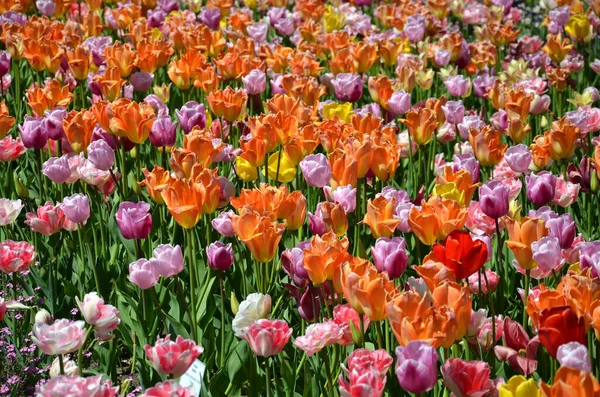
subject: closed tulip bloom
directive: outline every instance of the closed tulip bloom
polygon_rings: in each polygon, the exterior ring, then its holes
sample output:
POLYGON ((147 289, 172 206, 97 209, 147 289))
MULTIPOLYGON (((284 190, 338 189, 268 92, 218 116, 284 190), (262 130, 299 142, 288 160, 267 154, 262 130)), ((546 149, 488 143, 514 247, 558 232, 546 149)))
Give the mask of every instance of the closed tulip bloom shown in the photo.
POLYGON ((184 259, 181 247, 179 245, 173 246, 169 244, 160 244, 153 252, 153 257, 149 261, 151 267, 162 277, 170 277, 178 274, 184 269, 184 259))
POLYGON ((562 367, 567 367, 590 373, 592 369, 590 357, 588 350, 586 346, 577 342, 570 342, 559 346, 557 353, 557 359, 562 367))
POLYGON ((422 207, 412 206, 409 213, 408 224, 415 235, 426 245, 431 245, 436 241, 444 240, 452 231, 461 229, 465 224, 468 213, 468 210, 461 207, 459 203, 453 200, 443 199, 439 196, 432 196, 428 202, 423 202, 422 207))
POLYGON ((499 219, 508 213, 509 207, 509 191, 501 181, 490 181, 480 187, 479 192, 480 201, 479 202, 481 209, 486 215, 493 219, 499 219))
POLYGON ((35 118, 31 116, 26 116, 22 126, 19 126, 19 130, 23 144, 27 148, 41 149, 45 147, 47 143, 48 139, 48 133, 44 126, 44 120, 41 118, 35 118))
POLYGON ((232 323, 232 328, 236 337, 243 337, 244 333, 249 326, 257 320, 267 318, 269 315, 271 308, 271 296, 259 293, 252 293, 247 296, 245 300, 240 303, 238 310, 232 323))
POLYGON ((178 378, 184 374, 190 367, 196 358, 201 355, 204 349, 191 340, 185 339, 181 336, 177 336, 175 341, 170 341, 170 334, 163 338, 158 338, 154 346, 145 345, 144 349, 146 356, 158 372, 163 375, 169 375, 174 378, 178 378))
POLYGON ((220 212, 216 218, 211 221, 211 224, 215 230, 225 237, 231 237, 235 236, 235 232, 232 225, 231 217, 235 213, 231 210, 227 211, 220 212))
POLYGON ((259 319, 253 322, 243 333, 243 338, 247 341, 255 355, 263 357, 270 357, 279 354, 288 342, 292 334, 292 330, 286 321, 280 320, 259 319))
MULTIPOLYGON (((194 395, 191 387, 185 387, 180 385, 178 381, 174 380, 170 380, 157 384, 152 387, 147 389, 140 397, 193 397, 194 395)), ((218 7, 216 10, 219 11, 218 7)))
POLYGON ((510 147, 506 150, 504 158, 511 169, 515 172, 525 173, 528 172, 530 165, 532 161, 532 157, 531 153, 529 149, 526 145, 522 144, 518 144, 510 147))
POLYGON ((458 279, 464 279, 479 271, 487 260, 488 252, 486 245, 482 240, 474 240, 468 232, 456 230, 449 234, 445 240, 445 245, 437 243, 432 247, 434 259, 442 263, 447 267, 453 270, 458 279))
POLYGON ((448 123, 454 124, 458 124, 463 121, 465 109, 462 100, 457 101, 450 101, 446 102, 446 104, 441 107, 444 114, 448 123))
POLYGON ((26 214, 26 219, 25 224, 30 226, 31 230, 49 236, 61 230, 65 220, 65 215, 59 205, 55 206, 48 200, 44 205, 38 207, 36 213, 30 212, 26 214))
POLYGON ((153 73, 149 73, 142 71, 131 74, 130 79, 131 84, 134 90, 140 92, 146 92, 152 85, 154 77, 153 73))
POLYGON ((129 277, 131 282, 136 285, 143 290, 148 289, 152 287, 157 283, 159 278, 159 274, 151 263, 146 258, 142 258, 132 263, 129 266, 129 277))
POLYGON ((372 234, 375 238, 384 237, 392 237, 393 234, 401 220, 394 218, 396 202, 395 198, 393 198, 389 201, 383 196, 379 196, 373 200, 369 199, 367 205, 367 211, 362 222, 370 227, 372 234))
POLYGON ((3 50, 4 51, 0 51, 0 77, 2 77, 6 75, 10 70, 11 62, 11 55, 7 52, 3 50))
POLYGON ((347 214, 354 212, 356 208, 356 199, 357 189, 349 185, 341 186, 334 190, 332 194, 333 200, 341 206, 347 214))
POLYGON ((59 319, 50 324, 45 322, 36 322, 33 328, 33 333, 32 340, 40 350, 49 355, 62 355, 74 352, 79 349, 83 342, 85 331, 85 321, 72 321, 65 319, 59 319))
POLYGON ((0 226, 5 226, 11 224, 16 220, 24 206, 20 199, 14 200, 4 198, 0 198, 0 226))
POLYGON ((266 75, 262 70, 258 69, 254 69, 247 74, 247 75, 242 77, 242 81, 246 90, 249 95, 258 95, 263 93, 266 89, 266 75))
POLYGON ((321 323, 312 324, 307 327, 304 335, 296 338, 294 345, 305 352, 307 356, 311 356, 320 351, 327 346, 336 344, 343 335, 343 329, 337 323, 332 320, 328 320, 321 323))
POLYGON ((219 241, 210 244, 206 249, 208 259, 208 263, 210 267, 214 269, 223 271, 229 269, 233 264, 234 256, 231 243, 226 245, 219 241))
POLYGON ((94 140, 87 148, 88 156, 88 160, 97 168, 104 171, 110 170, 113 167, 115 159, 114 150, 104 139, 94 140))
POLYGON ((579 244, 580 258, 580 266, 582 269, 591 268, 592 270, 592 274, 596 276, 600 275, 600 241, 593 241, 589 242, 583 242, 579 244))
POLYGON ((417 394, 431 390, 437 382, 437 365, 438 355, 435 349, 425 342, 419 341, 412 341, 404 347, 401 346, 397 347, 395 352, 397 359, 395 371, 401 387, 409 392, 417 394))
POLYGON ((532 203, 538 206, 542 206, 547 204, 554 199, 557 180, 556 176, 546 171, 543 171, 537 174, 531 174, 526 177, 527 197, 532 203))
POLYGON ((62 359, 64 371, 64 375, 71 377, 80 375, 79 368, 76 362, 69 359, 65 357, 56 357, 53 361, 49 371, 50 378, 55 378, 61 376, 60 371, 60 366, 59 359, 62 359))
POLYGON ((338 101, 354 103, 360 99, 363 93, 363 82, 361 77, 359 74, 349 73, 339 73, 331 80, 331 84, 333 87, 336 98, 338 101))
POLYGON ((90 208, 89 199, 87 195, 81 194, 74 194, 74 195, 66 197, 63 200, 61 207, 65 215, 71 222, 78 223, 86 223, 90 215, 90 208))
POLYGON ((250 250, 254 259, 262 263, 270 262, 276 254, 277 247, 285 229, 285 225, 274 221, 268 217, 262 217, 255 211, 243 211, 238 215, 232 216, 232 225, 238 239, 243 242, 250 250))
POLYGON ((181 109, 175 111, 182 129, 185 133, 189 133, 195 126, 197 126, 202 129, 206 127, 206 114, 205 110, 204 105, 194 101, 190 101, 183 105, 181 109))
POLYGON ((561 249, 566 249, 570 248, 575 238, 577 226, 573 219, 571 214, 563 214, 556 218, 549 219, 546 224, 549 230, 549 236, 557 238, 561 249))
POLYGON ((321 188, 329 184, 332 175, 332 171, 327 157, 324 154, 321 153, 317 154, 313 154, 306 157, 299 163, 304 177, 308 185, 321 188))
POLYGON ((44 124, 44 128, 46 129, 49 139, 55 140, 59 140, 65 137, 63 124, 62 121, 68 113, 65 108, 60 107, 45 111, 45 116, 43 120, 44 124))
POLYGON ((154 146, 158 147, 173 146, 175 145, 176 137, 177 126, 172 120, 169 115, 163 115, 156 118, 153 124, 150 132, 149 139, 154 146))
MULTIPOLYGON (((90 377, 82 377, 75 375, 62 375, 54 377, 47 382, 38 386, 35 392, 35 397, 48 397, 71 396, 90 397, 94 396, 99 397, 114 397, 118 395, 119 386, 113 387, 111 380, 105 381, 102 380, 102 375, 98 375, 90 377)), ((65 366, 65 374, 68 372, 65 366)), ((73 365, 77 368, 76 364, 73 365)))
POLYGON ((444 85, 445 85, 450 95, 458 97, 468 97, 471 92, 471 83, 470 79, 465 77, 461 75, 456 75, 458 76, 453 76, 448 78, 444 81, 444 85))
POLYGON ((522 269, 533 269, 538 265, 533 258, 531 246, 534 242, 539 240, 548 234, 543 219, 526 217, 519 221, 513 220, 505 221, 509 235, 509 240, 506 241, 507 246, 513 253, 517 262, 522 269))
POLYGON ((85 295, 83 301, 81 301, 76 297, 77 304, 84 318, 87 323, 94 326, 96 336, 101 340, 110 340, 114 336, 110 333, 117 328, 120 322, 120 315, 118 310, 112 305, 105 304, 103 299, 99 297, 97 293, 93 292, 85 295))
POLYGON ((536 382, 534 378, 527 379, 520 375, 516 375, 510 378, 506 384, 499 385, 498 390, 498 397, 537 397, 541 396, 541 395, 536 382))
POLYGON ((124 202, 120 204, 115 216, 116 221, 120 231, 124 238, 129 239, 142 239, 147 238, 151 231, 152 227, 152 217, 150 213, 150 204, 143 202, 134 203, 132 202, 124 202))
POLYGON ((380 272, 386 271, 390 279, 395 279, 400 277, 404 272, 408 264, 408 253, 406 249, 406 242, 404 238, 400 237, 388 238, 382 237, 377 240, 371 250, 371 254, 376 268, 380 272))
POLYGON ((445 362, 441 370, 446 387, 457 397, 466 397, 478 395, 490 395, 495 391, 495 386, 490 378, 491 372, 489 365, 485 362, 481 361, 467 361, 456 358, 448 358, 445 362))
POLYGON ((557 357, 558 348, 562 345, 569 342, 577 342, 581 344, 586 344, 586 334, 585 319, 577 315, 573 309, 567 306, 559 306, 548 309, 544 309, 540 314, 538 332, 540 341, 553 358, 557 357))
POLYGON ((27 270, 34 261, 36 254, 34 247, 26 242, 17 242, 10 240, 4 240, 0 245, 0 271, 7 274, 11 274, 15 272, 23 272, 27 270))
POLYGON ((531 244, 532 256, 533 260, 537 263, 540 268, 546 272, 550 273, 559 271, 561 266, 564 264, 564 260, 562 256, 562 252, 557 238, 546 236, 531 244))
POLYGON ((410 94, 405 92, 404 90, 400 90, 393 93, 388 101, 388 105, 391 112, 396 116, 406 114, 410 110, 411 104, 410 98, 410 94))

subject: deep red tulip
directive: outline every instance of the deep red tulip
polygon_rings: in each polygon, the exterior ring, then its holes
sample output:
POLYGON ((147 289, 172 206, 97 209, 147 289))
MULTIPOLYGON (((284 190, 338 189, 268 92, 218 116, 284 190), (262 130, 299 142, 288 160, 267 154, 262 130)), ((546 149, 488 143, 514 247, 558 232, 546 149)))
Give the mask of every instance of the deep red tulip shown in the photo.
POLYGON ((540 315, 538 332, 540 341, 552 357, 556 358, 557 351, 560 346, 569 342, 578 342, 582 344, 586 344, 586 332, 585 321, 583 317, 578 317, 574 310, 567 306, 559 306, 543 310, 540 315))
POLYGON ((447 267, 453 270, 458 279, 464 279, 479 271, 486 261, 488 254, 486 244, 480 240, 473 240, 470 234, 464 231, 454 231, 447 236, 444 245, 437 243, 432 246, 434 259, 442 263, 447 267))

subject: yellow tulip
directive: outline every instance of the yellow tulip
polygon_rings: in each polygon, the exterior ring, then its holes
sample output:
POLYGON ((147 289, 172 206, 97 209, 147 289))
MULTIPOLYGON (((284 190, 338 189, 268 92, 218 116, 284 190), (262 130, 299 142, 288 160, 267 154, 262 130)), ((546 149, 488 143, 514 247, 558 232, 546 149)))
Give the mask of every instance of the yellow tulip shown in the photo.
POLYGON ((245 159, 241 157, 236 157, 236 170, 237 174, 243 181, 248 182, 258 179, 258 173, 257 168, 253 166, 250 162, 245 159))
POLYGON ((323 16, 323 21, 324 27, 326 32, 329 33, 336 30, 340 30, 344 27, 346 19, 345 15, 343 13, 336 11, 330 6, 326 6, 326 10, 323 16))
POLYGON ((583 39, 590 35, 591 31, 590 32, 591 25, 586 14, 573 14, 570 18, 565 28, 566 33, 573 37, 579 39, 583 39))
POLYGON ((499 393, 499 397, 537 397, 541 396, 540 392, 534 379, 527 379, 520 375, 516 375, 509 379, 509 380, 506 384, 500 385, 498 389, 499 393))
POLYGON ((282 182, 284 183, 291 182, 295 177, 297 172, 296 165, 292 162, 290 158, 285 152, 281 151, 281 158, 279 161, 279 152, 274 153, 269 156, 268 164, 268 168, 269 178, 275 180, 276 177, 278 182, 282 182), (279 172, 277 179, 277 173, 278 164, 279 162, 279 172))
POLYGON ((328 104, 324 105, 323 110, 323 117, 332 121, 336 115, 340 121, 350 122, 353 114, 352 107, 352 103, 345 102, 341 104, 333 102, 328 104))

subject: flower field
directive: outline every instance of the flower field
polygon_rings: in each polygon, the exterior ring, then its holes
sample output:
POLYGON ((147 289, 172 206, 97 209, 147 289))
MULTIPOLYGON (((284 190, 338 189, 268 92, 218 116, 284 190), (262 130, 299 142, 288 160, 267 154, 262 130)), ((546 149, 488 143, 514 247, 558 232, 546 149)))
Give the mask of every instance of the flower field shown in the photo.
POLYGON ((0 11, 0 397, 115 397, 270 396, 600 397, 600 109, 598 103, 600 0, 417 0, 84 0, 1 0, 0 11))

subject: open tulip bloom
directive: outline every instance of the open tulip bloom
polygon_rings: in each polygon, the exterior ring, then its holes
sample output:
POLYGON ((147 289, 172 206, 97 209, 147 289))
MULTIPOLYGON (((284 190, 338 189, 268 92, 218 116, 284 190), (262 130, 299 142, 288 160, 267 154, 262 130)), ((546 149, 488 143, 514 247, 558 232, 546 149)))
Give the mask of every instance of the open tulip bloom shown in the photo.
POLYGON ((357 396, 551 397, 600 396, 600 95, 597 88, 600 71, 600 0, 382 1, 368 0, 147 0, 131 1, 2 0, 0 6, 0 366, 0 395, 109 397, 118 396, 357 396))

